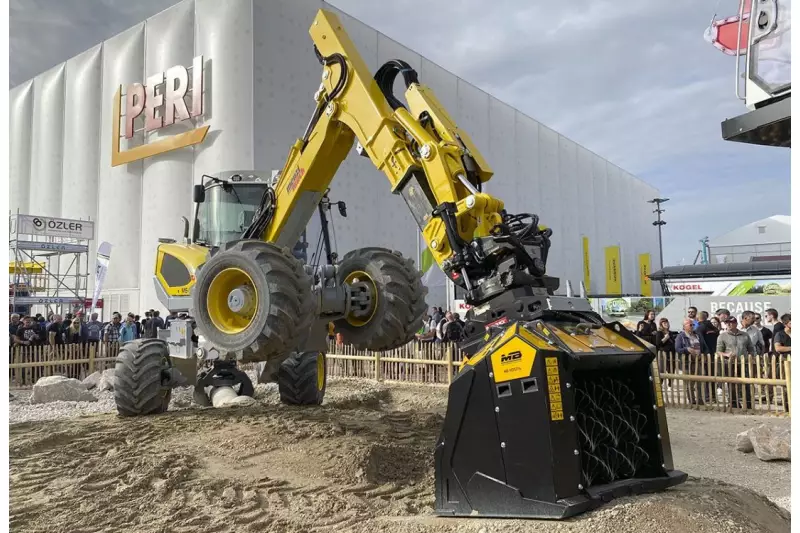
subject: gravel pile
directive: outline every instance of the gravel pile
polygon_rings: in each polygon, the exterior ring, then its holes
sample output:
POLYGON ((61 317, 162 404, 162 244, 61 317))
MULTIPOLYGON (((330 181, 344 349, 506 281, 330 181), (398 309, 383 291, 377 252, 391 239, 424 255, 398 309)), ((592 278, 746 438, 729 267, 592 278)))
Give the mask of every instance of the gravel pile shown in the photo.
MULTIPOLYGON (((16 423, 65 419, 116 412, 116 408, 113 391, 101 391, 97 389, 87 391, 97 398, 97 402, 71 402, 59 401, 42 404, 30 404, 32 390, 15 390, 12 394, 16 398, 9 403, 9 423, 16 423)), ((175 411, 188 409, 193 407, 192 398, 192 387, 174 389, 169 409, 175 411)))
POLYGON ((112 412, 116 410, 113 392, 109 391, 101 391, 93 390, 89 392, 99 400, 95 402, 71 402, 59 401, 48 403, 31 405, 30 401, 32 390, 15 390, 13 393, 16 399, 9 403, 9 423, 15 423, 52 420, 79 417, 95 414, 112 412))
MULTIPOLYGON (((116 412, 113 391, 103 391, 96 388, 87 391, 96 398, 97 402, 68 402, 60 401, 42 404, 30 404, 32 390, 16 390, 12 393, 14 397, 9 403, 9 423, 16 423, 65 419, 116 412)), ((330 380, 331 387, 326 391, 325 404, 343 408, 363 406, 377 408, 381 402, 389 398, 390 391, 386 386, 364 380, 344 378, 330 380)), ((281 406, 277 383, 262 384, 256 383, 255 371, 249 371, 248 374, 254 384, 254 397, 260 404, 270 406, 281 406)), ((169 410, 175 411, 199 408, 193 401, 193 387, 183 387, 173 389, 169 410)))

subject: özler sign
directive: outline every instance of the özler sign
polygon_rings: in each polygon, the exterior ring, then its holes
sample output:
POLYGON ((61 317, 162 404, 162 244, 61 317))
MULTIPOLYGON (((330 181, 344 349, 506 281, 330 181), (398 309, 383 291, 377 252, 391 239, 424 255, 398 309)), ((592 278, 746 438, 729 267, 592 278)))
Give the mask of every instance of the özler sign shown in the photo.
POLYGON ((28 215, 17 215, 16 226, 16 233, 24 235, 34 235, 60 237, 86 240, 90 240, 94 238, 94 222, 90 221, 28 215))

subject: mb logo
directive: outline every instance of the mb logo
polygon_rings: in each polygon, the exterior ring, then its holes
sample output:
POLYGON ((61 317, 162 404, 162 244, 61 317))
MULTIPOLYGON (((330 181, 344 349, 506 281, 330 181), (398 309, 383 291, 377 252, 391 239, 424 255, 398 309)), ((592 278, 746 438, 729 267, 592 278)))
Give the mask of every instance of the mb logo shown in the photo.
POLYGON ((521 351, 515 351, 501 356, 501 364, 507 364, 519 361, 522 357, 521 351))

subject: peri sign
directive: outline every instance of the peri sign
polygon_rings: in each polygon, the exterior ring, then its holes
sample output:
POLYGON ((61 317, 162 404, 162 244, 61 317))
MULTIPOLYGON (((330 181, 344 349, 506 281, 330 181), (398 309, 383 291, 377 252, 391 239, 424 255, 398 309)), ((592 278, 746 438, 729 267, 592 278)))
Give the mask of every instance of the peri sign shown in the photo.
POLYGON ((94 238, 94 222, 90 221, 37 216, 31 215, 16 215, 16 225, 14 231, 17 235, 30 235, 47 236, 78 239, 81 240, 90 240, 94 238))
POLYGON ((201 116, 203 112, 203 56, 196 56, 192 62, 191 73, 192 85, 189 91, 189 70, 183 66, 174 66, 165 71, 148 77, 144 85, 137 83, 128 85, 125 92, 125 109, 122 113, 121 102, 123 97, 121 85, 115 94, 113 105, 114 123, 112 129, 112 166, 117 166, 197 144, 203 141, 209 129, 207 125, 141 145, 125 151, 121 151, 120 144, 122 136, 120 124, 124 122, 124 138, 131 139, 137 131, 135 127, 136 120, 143 115, 143 131, 147 133, 183 121, 201 116), (191 98, 188 104, 186 99, 189 94, 191 98))

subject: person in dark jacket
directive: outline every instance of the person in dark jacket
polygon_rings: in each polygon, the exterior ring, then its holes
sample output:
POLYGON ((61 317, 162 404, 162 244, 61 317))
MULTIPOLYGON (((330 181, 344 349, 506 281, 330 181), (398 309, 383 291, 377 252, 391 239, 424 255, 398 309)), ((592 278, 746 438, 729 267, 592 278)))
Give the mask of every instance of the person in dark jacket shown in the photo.
POLYGON ((650 310, 646 312, 643 320, 637 323, 637 334, 645 340, 655 345, 656 343, 656 332, 658 328, 655 322, 656 311, 650 310))
POLYGON ((670 325, 669 320, 665 318, 661 318, 658 324, 658 328, 656 332, 656 341, 655 345, 660 352, 675 353, 675 340, 678 334, 677 332, 670 330, 670 325))
POLYGON ((769 354, 771 351, 773 333, 772 329, 767 327, 763 325, 762 321, 762 317, 760 313, 755 313, 755 325, 760 329, 764 342, 764 354, 769 354))
POLYGON ((702 354, 715 354, 717 339, 720 332, 719 327, 715 326, 712 320, 709 320, 709 314, 705 311, 699 312, 699 319, 695 330, 701 341, 702 354))
MULTIPOLYGON (((655 344, 658 354, 658 362, 659 372, 663 373, 667 372, 667 366, 666 362, 668 358, 673 358, 675 351, 675 340, 677 336, 677 332, 671 331, 669 321, 665 318, 660 318, 658 328, 656 333, 655 344)), ((667 387, 670 387, 670 380, 665 380, 667 387)))
MULTIPOLYGON (((682 355, 687 355, 686 359, 687 367, 682 369, 684 373, 699 374, 704 374, 701 368, 702 354, 702 344, 699 335, 694 331, 692 319, 686 318, 683 322, 683 329, 677 336, 675 341, 676 353, 682 355)), ((697 387, 693 383, 689 382, 684 384, 690 404, 703 405, 704 403, 702 396, 698 398, 695 392, 696 387, 702 393, 708 393, 710 388, 707 384, 697 387)))

